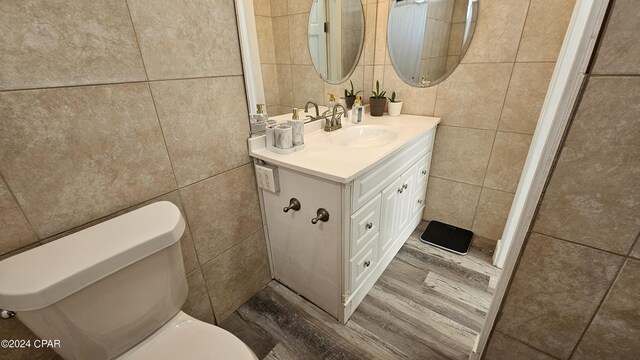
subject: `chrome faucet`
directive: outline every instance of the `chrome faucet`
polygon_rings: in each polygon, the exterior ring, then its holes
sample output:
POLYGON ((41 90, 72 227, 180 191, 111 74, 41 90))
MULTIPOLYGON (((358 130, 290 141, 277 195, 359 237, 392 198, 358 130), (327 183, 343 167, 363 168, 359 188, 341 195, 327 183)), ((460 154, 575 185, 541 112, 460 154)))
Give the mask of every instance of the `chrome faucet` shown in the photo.
POLYGON ((310 115, 306 115, 309 117, 313 120, 317 119, 320 117, 318 105, 314 102, 313 101, 309 101, 305 104, 305 108, 304 109, 306 114, 308 112, 308 108, 310 104, 314 106, 315 110, 316 116, 314 117, 310 115))
POLYGON ((340 129, 342 127, 341 123, 341 119, 342 115, 346 113, 346 109, 340 104, 338 104, 334 106, 332 115, 330 119, 328 118, 325 119, 325 124, 324 131, 328 132, 340 129), (342 112, 340 113, 337 112, 338 108, 342 108, 342 112))

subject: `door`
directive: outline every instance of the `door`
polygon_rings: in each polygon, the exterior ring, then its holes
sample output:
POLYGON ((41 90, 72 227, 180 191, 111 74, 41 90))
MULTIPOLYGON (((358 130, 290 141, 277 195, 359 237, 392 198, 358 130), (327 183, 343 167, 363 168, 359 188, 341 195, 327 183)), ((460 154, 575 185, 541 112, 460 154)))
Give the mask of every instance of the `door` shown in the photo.
POLYGON ((401 179, 401 183, 402 191, 398 194, 400 195, 398 233, 405 229, 413 217, 414 201, 413 195, 416 189, 416 172, 420 164, 416 163, 409 169, 402 174, 401 179))
POLYGON ((313 0, 314 4, 312 5, 309 17, 308 34, 308 42, 310 54, 316 69, 319 73, 325 77, 327 77, 327 42, 325 29, 326 15, 326 7, 325 0, 313 0))
POLYGON ((401 194, 405 191, 402 188, 402 178, 400 176, 382 191, 381 217, 380 224, 380 256, 383 257, 399 234, 401 210, 401 194))

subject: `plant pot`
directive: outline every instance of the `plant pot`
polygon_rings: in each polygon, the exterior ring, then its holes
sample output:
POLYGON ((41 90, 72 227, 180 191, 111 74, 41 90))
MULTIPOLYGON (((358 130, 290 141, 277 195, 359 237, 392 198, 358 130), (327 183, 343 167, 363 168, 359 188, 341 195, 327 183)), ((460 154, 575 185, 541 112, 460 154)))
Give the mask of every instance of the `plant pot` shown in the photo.
POLYGON ((369 100, 370 108, 370 112, 371 116, 378 117, 382 116, 385 108, 387 99, 385 98, 376 98, 370 97, 369 100))
POLYGON ((356 98, 356 96, 349 96, 344 98, 345 100, 346 107, 347 109, 351 109, 353 105, 356 98))
POLYGON ((388 112, 389 116, 399 116, 401 113, 403 102, 401 101, 397 101, 395 102, 389 102, 388 105, 388 112))

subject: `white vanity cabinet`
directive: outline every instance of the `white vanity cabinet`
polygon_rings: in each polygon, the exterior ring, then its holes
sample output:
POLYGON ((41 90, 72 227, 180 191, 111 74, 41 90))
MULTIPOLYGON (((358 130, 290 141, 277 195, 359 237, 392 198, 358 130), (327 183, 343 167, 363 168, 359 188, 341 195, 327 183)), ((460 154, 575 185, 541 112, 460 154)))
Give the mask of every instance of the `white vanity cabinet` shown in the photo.
POLYGON ((401 146, 350 181, 342 182, 307 173, 264 159, 267 163, 278 166, 280 191, 276 194, 262 190, 271 257, 275 278, 344 323, 349 318, 421 220, 423 210, 432 149, 436 130, 435 125, 401 146), (316 217, 319 207, 329 212, 329 221, 312 224, 311 219, 316 217), (289 203, 291 198, 297 199, 301 205, 299 210, 282 211, 289 203))

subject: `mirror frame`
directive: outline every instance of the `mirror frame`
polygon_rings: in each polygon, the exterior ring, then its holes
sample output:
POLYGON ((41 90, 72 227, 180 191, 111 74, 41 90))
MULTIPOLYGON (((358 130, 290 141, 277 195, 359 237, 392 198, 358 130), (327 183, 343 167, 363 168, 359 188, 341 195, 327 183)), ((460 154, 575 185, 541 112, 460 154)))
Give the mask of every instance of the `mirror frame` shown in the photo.
MULTIPOLYGON (((363 26, 362 31, 360 38, 360 45, 358 50, 358 54, 351 68, 347 74, 342 79, 337 82, 333 82, 326 78, 322 76, 318 70, 314 61, 311 53, 311 49, 309 45, 308 37, 309 19, 307 19, 307 51, 311 60, 314 70, 319 77, 326 83, 333 85, 338 85, 342 84, 348 80, 354 72, 361 58, 364 47, 364 43, 366 28, 366 16, 364 7, 361 0, 352 0, 358 2, 362 16, 362 22, 363 26)), ((317 2, 317 0, 311 0, 311 7, 308 14, 311 14, 313 7, 317 2)))
POLYGON ((389 19, 390 19, 394 4, 398 0, 390 0, 390 5, 389 14, 387 20, 386 43, 388 55, 395 72, 404 83, 413 87, 420 88, 428 88, 437 85, 447 79, 455 70, 462 61, 473 39, 477 25, 479 10, 479 0, 467 0, 471 5, 471 13, 467 13, 465 29, 470 26, 469 30, 470 36, 468 41, 461 47, 460 58, 457 64, 446 72, 444 75, 437 79, 429 82, 425 85, 413 83, 403 74, 397 71, 397 68, 389 49, 389 19))

